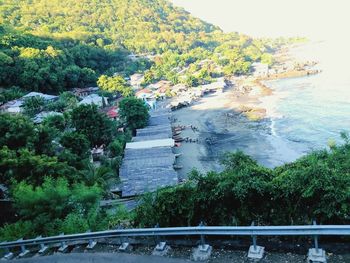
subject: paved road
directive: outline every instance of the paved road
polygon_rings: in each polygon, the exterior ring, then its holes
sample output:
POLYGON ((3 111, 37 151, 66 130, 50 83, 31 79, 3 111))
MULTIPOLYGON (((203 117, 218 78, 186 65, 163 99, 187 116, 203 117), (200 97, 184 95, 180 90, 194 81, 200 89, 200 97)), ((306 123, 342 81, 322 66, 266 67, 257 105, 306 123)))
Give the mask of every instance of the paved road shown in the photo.
POLYGON ((16 260, 13 262, 24 263, 184 263, 189 261, 178 259, 165 258, 161 257, 153 256, 143 256, 126 254, 118 253, 113 254, 109 253, 71 253, 73 254, 59 255, 47 256, 16 260))

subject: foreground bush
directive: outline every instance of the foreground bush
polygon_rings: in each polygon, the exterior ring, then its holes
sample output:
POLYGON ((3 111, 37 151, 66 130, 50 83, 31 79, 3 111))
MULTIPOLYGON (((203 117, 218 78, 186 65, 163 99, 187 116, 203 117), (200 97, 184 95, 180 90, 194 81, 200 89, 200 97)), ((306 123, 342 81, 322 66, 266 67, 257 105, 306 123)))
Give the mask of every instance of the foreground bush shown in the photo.
POLYGON ((147 195, 143 198, 141 206, 137 208, 135 222, 141 226, 154 226, 157 222, 162 226, 173 226, 196 225, 203 220, 209 225, 249 225, 253 220, 257 223, 266 225, 277 224, 310 224, 313 219, 322 224, 350 224, 350 144, 345 135, 345 144, 341 146, 334 146, 329 150, 316 151, 309 154, 292 163, 273 169, 269 169, 261 166, 255 161, 241 152, 226 155, 223 161, 225 168, 223 172, 219 173, 211 172, 205 175, 201 175, 196 172, 192 173, 188 182, 179 186, 160 189, 156 193, 147 195))

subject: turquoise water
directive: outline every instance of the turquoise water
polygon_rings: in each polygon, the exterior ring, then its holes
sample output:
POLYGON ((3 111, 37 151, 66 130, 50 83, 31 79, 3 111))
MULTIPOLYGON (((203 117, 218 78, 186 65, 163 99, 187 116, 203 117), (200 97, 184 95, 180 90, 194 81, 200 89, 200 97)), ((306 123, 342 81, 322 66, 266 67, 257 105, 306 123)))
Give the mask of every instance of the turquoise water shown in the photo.
POLYGON ((279 99, 273 109, 281 116, 276 117, 272 116, 271 119, 274 124, 274 135, 305 146, 304 148, 308 150, 324 148, 331 139, 341 143, 340 132, 345 131, 350 131, 350 100, 349 96, 350 88, 350 83, 337 83, 333 85, 324 80, 322 74, 309 77, 298 78, 274 81, 268 83, 274 89, 277 94, 283 91, 284 95, 283 98, 279 99))
POLYGON ((294 53, 301 58, 312 58, 320 61, 318 68, 322 69, 322 73, 312 76, 271 81, 266 83, 274 89, 274 95, 262 99, 270 114, 271 124, 270 128, 272 136, 285 142, 288 148, 295 152, 295 156, 292 158, 284 157, 289 161, 310 151, 325 148, 331 140, 338 143, 342 143, 340 136, 341 131, 350 132, 350 69, 347 58, 350 53, 344 49, 336 50, 330 43, 323 43, 315 43, 298 49, 294 53))

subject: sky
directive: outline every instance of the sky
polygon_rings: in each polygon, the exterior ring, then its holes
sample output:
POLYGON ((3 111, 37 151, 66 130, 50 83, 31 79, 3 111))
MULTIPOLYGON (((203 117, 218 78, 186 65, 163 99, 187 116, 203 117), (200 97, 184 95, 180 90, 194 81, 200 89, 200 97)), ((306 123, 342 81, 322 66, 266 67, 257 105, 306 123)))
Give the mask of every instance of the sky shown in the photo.
POLYGON ((302 36, 317 40, 323 40, 333 38, 345 41, 350 44, 350 0, 171 0, 175 5, 183 7, 197 17, 219 26, 226 32, 230 32, 234 31, 247 34, 256 37, 302 36))

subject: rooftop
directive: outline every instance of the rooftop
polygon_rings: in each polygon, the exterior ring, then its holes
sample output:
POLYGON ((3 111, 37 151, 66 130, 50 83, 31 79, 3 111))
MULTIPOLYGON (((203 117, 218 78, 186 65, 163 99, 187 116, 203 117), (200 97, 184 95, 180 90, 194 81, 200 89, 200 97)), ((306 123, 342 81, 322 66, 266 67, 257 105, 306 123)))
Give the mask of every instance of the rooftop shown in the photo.
POLYGON ((173 166, 176 158, 172 150, 175 142, 172 138, 172 131, 170 123, 169 114, 168 110, 161 109, 150 112, 149 126, 145 128, 137 130, 137 136, 132 138, 132 142, 127 143, 122 164, 120 168, 120 176, 122 184, 122 196, 125 197, 138 195, 150 191, 154 191, 158 188, 178 184, 178 176, 173 166))
POLYGON ((44 99, 45 100, 52 100, 58 98, 58 96, 50 95, 42 93, 36 92, 31 92, 29 93, 22 97, 22 98, 26 98, 38 96, 44 99))

